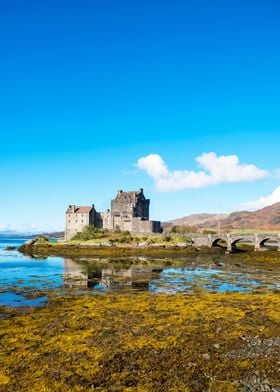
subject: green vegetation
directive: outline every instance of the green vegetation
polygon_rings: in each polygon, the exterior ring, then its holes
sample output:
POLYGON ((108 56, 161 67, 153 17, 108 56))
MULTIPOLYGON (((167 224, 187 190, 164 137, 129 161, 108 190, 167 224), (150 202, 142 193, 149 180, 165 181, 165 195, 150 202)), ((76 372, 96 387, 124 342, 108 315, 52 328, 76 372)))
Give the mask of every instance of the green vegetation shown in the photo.
POLYGON ((202 232, 203 235, 213 234, 217 234, 217 231, 213 229, 203 229, 202 232))
POLYGON ((51 392, 56 391, 103 391, 146 392, 163 391, 216 392, 220 391, 235 392, 243 390, 240 383, 256 379, 256 372, 262 381, 266 377, 273 386, 280 386, 278 368, 280 308, 280 296, 272 293, 248 295, 236 294, 207 294, 183 296, 151 295, 144 293, 135 295, 110 295, 54 297, 48 307, 32 309, 26 314, 17 314, 12 310, 7 311, 9 318, 1 321, 0 328, 1 348, 0 391, 10 392, 25 391, 51 392))
POLYGON ((86 226, 81 232, 76 234, 71 241, 68 241, 69 244, 73 243, 78 244, 76 243, 86 242, 89 244, 94 244, 111 243, 112 245, 117 244, 130 244, 135 246, 139 243, 149 245, 154 244, 165 245, 163 244, 173 245, 171 244, 185 243, 189 241, 189 238, 184 233, 176 232, 160 234, 147 234, 143 235, 139 234, 132 234, 128 231, 119 231, 121 230, 110 231, 102 229, 91 227, 93 226, 86 226))
MULTIPOLYGON (((82 243, 78 242, 58 243, 36 243, 30 246, 23 246, 19 248, 21 252, 35 256, 46 256, 55 255, 69 257, 95 256, 100 257, 117 257, 140 256, 144 256, 160 258, 171 257, 181 257, 189 254, 193 254, 198 251, 192 247, 177 247, 172 245, 168 247, 164 245, 137 247, 132 244, 125 244, 121 242, 117 245, 107 241, 105 245, 99 245, 99 243, 94 244, 93 240, 82 243)), ((207 253, 211 253, 216 254, 218 251, 223 252, 223 249, 206 249, 207 253)))
POLYGON ((277 235, 279 232, 279 230, 274 230, 256 229, 244 228, 241 228, 237 229, 232 229, 228 231, 232 233, 243 234, 266 234, 277 235))
POLYGON ((48 239, 49 238, 43 235, 38 235, 40 236, 37 236, 35 240, 37 241, 35 242, 41 243, 45 243, 49 241, 48 239))
POLYGON ((103 229, 92 227, 94 226, 85 226, 82 231, 82 232, 77 233, 73 238, 73 241, 88 241, 88 240, 104 238, 108 235, 108 231, 103 229))
POLYGON ((198 232, 198 228, 194 226, 180 225, 175 225, 170 228, 168 226, 166 229, 167 233, 169 231, 172 233, 185 234, 189 234, 198 232))
POLYGON ((196 233, 207 234, 217 234, 220 229, 222 235, 226 233, 239 234, 269 234, 274 235, 279 233, 279 230, 256 229, 252 228, 236 228, 236 229, 229 227, 221 227, 223 228, 219 229, 216 227, 200 228, 193 226, 188 226, 182 225, 178 226, 167 227, 166 232, 182 234, 186 234, 188 235, 196 233))

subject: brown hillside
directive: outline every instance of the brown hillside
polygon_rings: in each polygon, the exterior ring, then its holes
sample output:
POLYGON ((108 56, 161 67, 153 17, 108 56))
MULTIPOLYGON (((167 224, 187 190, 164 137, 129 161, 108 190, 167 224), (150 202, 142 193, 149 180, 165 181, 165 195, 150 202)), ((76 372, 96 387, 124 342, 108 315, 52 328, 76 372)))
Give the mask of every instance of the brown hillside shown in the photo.
POLYGON ((211 224, 217 224, 219 220, 223 220, 229 216, 228 214, 212 214, 203 213, 199 214, 194 214, 173 220, 168 223, 172 223, 172 225, 178 225, 193 226, 204 227, 209 226, 209 222, 211 222, 211 224))
POLYGON ((226 228, 238 229, 239 228, 249 228, 269 230, 280 230, 280 202, 279 202, 272 205, 253 212, 245 211, 234 212, 228 215, 224 214, 196 214, 169 221, 173 225, 178 225, 195 226, 201 228, 217 228, 220 222, 221 227, 226 228))

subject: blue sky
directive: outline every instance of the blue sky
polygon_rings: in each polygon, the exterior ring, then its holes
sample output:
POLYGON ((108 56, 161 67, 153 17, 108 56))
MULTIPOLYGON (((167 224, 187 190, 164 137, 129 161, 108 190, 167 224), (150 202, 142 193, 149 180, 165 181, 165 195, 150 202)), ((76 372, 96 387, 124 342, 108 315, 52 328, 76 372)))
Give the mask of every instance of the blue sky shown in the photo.
POLYGON ((196 212, 219 212, 230 211, 246 205, 251 208, 260 207, 280 199, 279 158, 280 120, 279 114, 280 68, 280 4, 277 0, 253 1, 93 1, 10 1, 1 1, 0 24, 0 129, 1 133, 0 154, 0 228, 63 228, 64 212, 68 204, 95 204, 99 210, 107 208, 117 189, 131 190, 144 187, 146 195, 151 198, 151 216, 156 219, 166 220, 196 212), (209 179, 209 166, 201 167, 195 159, 211 151, 218 157, 236 155, 241 163, 234 166, 233 182, 226 176, 227 168, 219 158, 209 179), (152 162, 145 160, 145 167, 139 165, 139 159, 152 155, 159 157, 168 168, 165 174, 150 175, 152 162), (198 186, 188 172, 202 172, 205 179, 198 186), (255 165, 247 180, 245 164, 255 165))

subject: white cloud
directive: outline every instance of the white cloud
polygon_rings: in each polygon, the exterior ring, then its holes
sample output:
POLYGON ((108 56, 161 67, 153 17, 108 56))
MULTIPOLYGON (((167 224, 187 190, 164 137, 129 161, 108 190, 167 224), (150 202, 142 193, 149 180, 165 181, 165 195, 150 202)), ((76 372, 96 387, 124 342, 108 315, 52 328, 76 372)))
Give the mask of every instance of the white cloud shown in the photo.
POLYGON ((255 210, 263 208, 267 206, 269 206, 275 203, 280 202, 280 186, 278 186, 270 195, 264 196, 254 201, 251 201, 244 203, 241 204, 241 208, 252 210, 255 210))
POLYGON ((198 163, 202 170, 198 171, 184 170, 178 170, 170 171, 161 156, 157 154, 151 154, 140 158, 135 165, 140 169, 146 171, 149 176, 154 180, 157 191, 166 192, 206 187, 223 183, 244 182, 259 180, 269 176, 268 172, 259 168, 252 164, 241 164, 237 155, 218 156, 213 152, 208 153, 204 153, 200 156, 196 158, 196 162, 198 163))

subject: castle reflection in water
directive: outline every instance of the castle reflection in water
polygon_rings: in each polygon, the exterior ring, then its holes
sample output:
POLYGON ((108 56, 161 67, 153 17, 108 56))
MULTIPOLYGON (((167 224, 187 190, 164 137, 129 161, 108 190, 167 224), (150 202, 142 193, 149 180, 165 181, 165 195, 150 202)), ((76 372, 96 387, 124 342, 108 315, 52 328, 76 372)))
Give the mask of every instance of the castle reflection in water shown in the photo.
POLYGON ((97 261, 88 262, 76 261, 69 258, 64 258, 64 287, 85 290, 91 289, 92 290, 101 290, 101 291, 134 289, 135 290, 149 290, 149 282, 152 276, 153 277, 159 276, 162 269, 149 267, 147 266, 131 265, 126 268, 122 268, 121 266, 113 267, 110 263, 103 265, 97 261))

